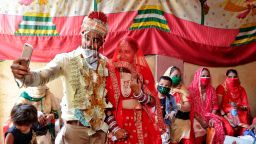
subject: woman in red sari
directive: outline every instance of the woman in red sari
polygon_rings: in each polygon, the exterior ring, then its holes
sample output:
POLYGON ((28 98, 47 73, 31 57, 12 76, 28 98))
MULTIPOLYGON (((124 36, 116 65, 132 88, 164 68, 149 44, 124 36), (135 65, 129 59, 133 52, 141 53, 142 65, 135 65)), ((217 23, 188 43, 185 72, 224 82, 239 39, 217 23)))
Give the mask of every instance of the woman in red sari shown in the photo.
POLYGON ((161 113, 161 109, 159 103, 155 98, 156 94, 154 79, 152 74, 142 52, 139 48, 138 43, 133 39, 129 37, 126 37, 118 43, 118 45, 114 55, 112 61, 109 66, 109 80, 107 81, 108 93, 108 99, 113 105, 112 112, 114 116, 109 120, 107 120, 107 124, 109 122, 110 130, 119 140, 119 129, 126 131, 125 133, 126 137, 121 138, 121 140, 115 141, 116 143, 145 144, 161 144, 161 135, 160 130, 164 130, 164 125, 161 113))
POLYGON ((229 69, 228 71, 227 69, 226 75, 227 77, 225 81, 217 87, 216 92, 218 96, 219 100, 219 103, 221 107, 221 114, 223 117, 223 121, 225 130, 227 135, 235 136, 242 135, 243 131, 245 130, 249 123, 249 109, 246 91, 245 90, 240 84, 237 71, 233 69, 229 69), (237 107, 237 113, 240 123, 238 124, 234 123, 231 117, 231 108, 232 110, 231 102, 236 103, 237 107))
POLYGON ((207 133, 205 132, 208 127, 214 127, 215 129, 215 133, 213 141, 214 144, 223 144, 224 140, 224 132, 221 120, 221 118, 216 115, 215 114, 218 109, 218 104, 217 97, 215 91, 215 90, 211 85, 211 79, 209 70, 206 68, 201 68, 195 73, 194 78, 189 87, 190 98, 191 102, 191 121, 193 128, 194 134, 195 135, 191 138, 196 137, 195 141, 194 143, 198 144, 203 142, 204 136, 207 133), (199 124, 194 124, 195 122, 199 124))

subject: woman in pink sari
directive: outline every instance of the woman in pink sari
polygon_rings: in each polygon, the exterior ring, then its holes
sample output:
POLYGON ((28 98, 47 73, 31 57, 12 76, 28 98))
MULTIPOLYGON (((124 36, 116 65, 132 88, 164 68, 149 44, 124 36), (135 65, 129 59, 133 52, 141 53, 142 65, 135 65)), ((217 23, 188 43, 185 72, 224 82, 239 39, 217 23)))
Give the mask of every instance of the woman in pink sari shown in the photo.
MULTIPOLYGON (((165 127, 161 112, 161 108, 156 98, 157 94, 155 89, 155 85, 153 76, 145 59, 143 54, 136 41, 130 37, 126 37, 118 43, 118 45, 113 57, 112 62, 109 66, 109 78, 107 82, 108 92, 108 99, 113 105, 113 109, 110 111, 114 114, 109 116, 106 120, 110 127, 110 131, 117 137, 118 141, 115 141, 115 143, 146 144, 161 144, 161 130, 165 129, 165 127), (118 133, 122 130, 125 131, 124 137, 118 133)), ((112 143, 111 141, 108 143, 112 143)))
POLYGON ((198 144, 203 142, 204 136, 206 133, 206 129, 209 127, 214 127, 215 129, 215 133, 213 141, 214 144, 223 144, 224 140, 224 132, 221 120, 221 118, 216 115, 215 114, 218 109, 218 104, 217 97, 215 91, 215 90, 211 85, 211 79, 209 70, 206 68, 201 68, 195 72, 194 78, 189 87, 190 98, 191 102, 191 121, 193 128, 194 134, 195 135, 191 138, 196 137, 195 141, 194 143, 198 144), (194 124, 194 123, 198 123, 199 124, 194 124))
POLYGON ((246 91, 245 90, 240 84, 237 71, 233 69, 229 69, 226 73, 227 78, 226 79, 222 84, 217 87, 216 92, 218 96, 219 100, 219 103, 221 107, 221 114, 223 117, 223 121, 225 130, 227 135, 235 136, 242 135, 243 131, 245 130, 249 123, 249 108, 246 91), (237 109, 236 113, 238 117, 239 121, 239 123, 235 123, 232 119, 231 113, 232 107, 231 103, 235 103, 237 105, 237 109))

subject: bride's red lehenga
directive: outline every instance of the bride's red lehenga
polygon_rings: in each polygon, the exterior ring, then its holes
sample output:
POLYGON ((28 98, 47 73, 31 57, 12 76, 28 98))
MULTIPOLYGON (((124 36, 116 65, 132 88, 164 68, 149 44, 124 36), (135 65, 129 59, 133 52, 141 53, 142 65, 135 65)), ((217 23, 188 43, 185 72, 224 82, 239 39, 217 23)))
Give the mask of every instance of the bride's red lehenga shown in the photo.
POLYGON ((137 43, 133 38, 128 37, 120 41, 112 59, 109 65, 109 78, 107 81, 108 95, 108 99, 113 105, 112 111, 119 127, 124 129, 128 132, 129 136, 127 140, 123 141, 119 141, 115 143, 128 143, 133 144, 137 143, 142 144, 161 144, 161 130, 165 128, 162 117, 159 102, 158 102, 154 79, 149 67, 145 59, 141 49, 139 48, 137 43), (145 104, 140 104, 137 99, 134 98, 133 92, 130 87, 131 81, 138 77, 143 82, 142 91, 148 95, 155 97, 156 101, 156 107, 151 107, 145 104), (133 60, 129 62, 124 60, 125 53, 129 54, 134 48, 136 52, 133 58, 133 60))

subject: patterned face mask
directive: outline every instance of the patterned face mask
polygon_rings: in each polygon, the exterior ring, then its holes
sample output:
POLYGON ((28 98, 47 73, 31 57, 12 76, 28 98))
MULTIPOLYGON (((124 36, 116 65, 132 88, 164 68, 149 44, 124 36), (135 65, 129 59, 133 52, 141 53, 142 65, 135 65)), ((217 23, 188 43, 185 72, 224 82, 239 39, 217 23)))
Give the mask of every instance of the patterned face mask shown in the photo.
POLYGON ((170 88, 168 87, 164 87, 159 85, 158 84, 157 89, 160 93, 165 95, 169 94, 170 88))

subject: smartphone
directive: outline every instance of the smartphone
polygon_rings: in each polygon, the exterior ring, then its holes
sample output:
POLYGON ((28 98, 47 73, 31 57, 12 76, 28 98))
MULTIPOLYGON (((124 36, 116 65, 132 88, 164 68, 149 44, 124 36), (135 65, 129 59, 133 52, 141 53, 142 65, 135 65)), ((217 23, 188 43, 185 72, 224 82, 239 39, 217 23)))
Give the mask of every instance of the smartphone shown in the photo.
POLYGON ((25 43, 23 47, 23 49, 22 53, 21 58, 27 58, 29 61, 26 63, 21 64, 23 65, 27 65, 28 66, 30 62, 33 50, 33 46, 27 43, 25 43))

